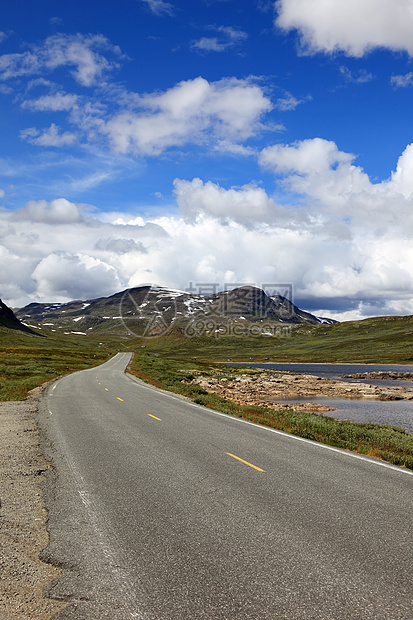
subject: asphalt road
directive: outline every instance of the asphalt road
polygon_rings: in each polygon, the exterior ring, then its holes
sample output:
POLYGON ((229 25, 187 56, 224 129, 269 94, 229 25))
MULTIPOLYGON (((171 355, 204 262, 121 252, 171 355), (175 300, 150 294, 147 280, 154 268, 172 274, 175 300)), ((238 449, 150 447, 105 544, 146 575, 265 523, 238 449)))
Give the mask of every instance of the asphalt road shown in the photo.
POLYGON ((225 416, 139 383, 123 374, 131 354, 119 354, 101 367, 71 375, 54 383, 43 403, 40 420, 46 454, 54 463, 56 474, 49 478, 46 491, 49 514, 50 545, 43 556, 66 569, 50 589, 50 594, 68 601, 69 606, 55 618, 100 619, 257 619, 409 619, 413 618, 412 543, 413 473, 343 451, 336 450, 225 416))

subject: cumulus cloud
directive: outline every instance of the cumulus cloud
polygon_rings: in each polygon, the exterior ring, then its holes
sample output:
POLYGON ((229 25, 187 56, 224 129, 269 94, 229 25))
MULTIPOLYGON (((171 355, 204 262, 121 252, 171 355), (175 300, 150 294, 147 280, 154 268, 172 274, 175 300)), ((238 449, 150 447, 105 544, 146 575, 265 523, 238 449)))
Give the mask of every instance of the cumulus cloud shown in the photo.
POLYGON ((413 194, 413 145, 408 145, 398 160, 396 170, 388 181, 373 184, 361 167, 354 165, 355 155, 340 151, 335 143, 319 138, 297 142, 291 145, 277 145, 265 148, 260 155, 259 161, 262 166, 273 171, 277 175, 282 175, 282 182, 292 190, 324 206, 327 210, 341 213, 345 216, 367 221, 371 214, 380 211, 383 222, 392 220, 394 211, 388 207, 392 204, 403 212, 403 227, 412 223, 411 201, 413 194))
POLYGON ((30 128, 20 131, 20 139, 27 140, 30 144, 47 147, 63 147, 72 145, 77 141, 77 136, 70 132, 66 132, 60 133, 60 128, 53 123, 52 123, 49 128, 40 131, 35 128, 30 128))
POLYGON ((413 30, 413 13, 411 0, 340 0, 278 0, 275 4, 277 15, 275 24, 286 31, 294 29, 298 31, 303 51, 308 53, 325 52, 329 53, 341 51, 350 56, 360 57, 372 49, 380 47, 406 52, 413 56, 413 40, 411 34, 413 30))
POLYGON ((216 36, 202 37, 191 44, 191 48, 200 51, 207 52, 211 51, 218 52, 222 52, 237 46, 246 40, 248 37, 247 33, 239 29, 234 28, 230 26, 209 26, 209 29, 215 32, 216 36))
POLYGON ((233 221, 249 227, 258 224, 271 224, 275 222, 282 226, 285 222, 291 225, 292 218, 284 207, 276 204, 266 193, 262 188, 251 185, 238 188, 225 189, 218 185, 209 181, 205 183, 199 178, 195 178, 191 182, 183 180, 176 179, 174 183, 176 200, 182 213, 187 221, 194 222, 204 215, 219 219, 223 222, 233 221))
POLYGON ((107 239, 99 239, 95 244, 95 249, 100 251, 113 253, 116 254, 127 254, 135 252, 142 253, 147 253, 148 251, 143 244, 132 239, 118 238, 109 238, 107 239))
MULTIPOLYGON (((277 130, 281 127, 264 124, 264 117, 274 108, 262 85, 254 78, 223 78, 217 81, 209 81, 201 77, 182 81, 162 92, 157 91, 143 94, 126 90, 122 85, 107 82, 107 77, 124 57, 118 47, 113 45, 102 35, 67 35, 57 34, 24 52, 0 56, 0 79, 9 80, 15 88, 16 98, 25 110, 47 113, 66 113, 66 120, 74 129, 64 132, 55 121, 47 129, 38 129, 35 125, 20 131, 20 137, 33 145, 44 147, 69 147, 81 140, 83 144, 99 144, 107 149, 107 141, 116 154, 128 154, 142 156, 156 156, 168 149, 179 148, 187 144, 203 145, 209 148, 225 143, 234 145, 255 136, 264 129, 277 130), (46 78, 55 68, 68 70, 80 85, 94 89, 77 94, 71 93, 46 78), (41 89, 39 96, 28 98, 27 93, 35 89, 41 89), (30 78, 24 88, 22 77, 30 78)), ((219 45, 232 46, 244 40, 247 34, 230 26, 213 27, 220 38, 219 45)), ((293 109, 300 101, 291 97, 277 103, 281 109, 293 109)))
POLYGON ((287 173, 292 172, 300 175, 307 174, 318 174, 321 170, 325 171, 329 170, 336 165, 345 164, 349 164, 355 159, 354 155, 346 153, 340 151, 335 143, 321 138, 316 138, 297 142, 291 145, 278 144, 264 149, 261 154, 260 159, 260 163, 267 167, 273 168, 276 172, 287 173))
POLYGON ((312 234, 319 238, 332 241, 337 230, 337 244, 324 255, 324 263, 318 260, 317 254, 326 250, 327 246, 324 242, 318 245, 299 287, 299 294, 309 298, 314 297, 328 299, 339 308, 340 299, 357 299, 362 303, 357 312, 366 311, 372 299, 376 298, 375 305, 393 314, 396 307, 403 307, 406 314, 413 311, 413 250, 411 244, 413 228, 413 145, 408 145, 398 160, 396 168, 388 180, 373 184, 361 167, 355 165, 355 155, 340 151, 335 143, 317 138, 288 145, 276 145, 263 150, 260 160, 262 166, 273 171, 279 183, 293 193, 301 195, 301 201, 313 216, 315 225, 312 234))
MULTIPOLYGON (((355 251, 355 256, 361 256, 370 243, 369 256, 366 262, 373 266, 372 256, 377 252, 376 245, 381 248, 387 239, 398 239, 402 248, 403 244, 402 239, 408 240, 413 234, 413 145, 409 145, 399 159, 395 170, 389 179, 378 183, 372 183, 361 167, 354 164, 355 156, 339 150, 335 143, 320 139, 304 141, 290 145, 277 145, 263 150, 260 160, 262 166, 274 172, 280 185, 289 192, 299 196, 301 205, 312 218, 313 226, 319 228, 320 232, 331 238, 343 239, 355 244, 360 244, 355 251)), ((389 256, 390 263, 395 267, 402 258, 389 256)), ((355 264, 353 260, 347 263, 343 260, 343 264, 355 264)), ((404 252, 409 248, 408 242, 404 252)))
POLYGON ((52 301, 101 296, 150 281, 180 289, 199 284, 217 283, 221 287, 244 283, 265 284, 290 283, 294 285, 294 300, 302 308, 335 318, 360 318, 374 314, 413 314, 413 145, 407 146, 387 180, 375 184, 357 163, 355 155, 341 151, 334 142, 317 138, 290 144, 277 144, 262 150, 259 163, 274 174, 275 194, 271 197, 260 187, 251 183, 242 187, 225 188, 217 183, 197 178, 190 180, 176 179, 174 185, 178 214, 149 217, 134 214, 86 212, 80 206, 61 199, 52 202, 34 201, 14 212, 3 209, 0 230, 0 283, 4 299, 14 306, 36 300, 52 301))
POLYGON ((223 79, 217 82, 209 82, 201 77, 191 80, 183 81, 164 93, 150 94, 140 98, 141 113, 123 112, 108 121, 103 131, 108 134, 115 150, 119 153, 133 152, 145 155, 155 155, 172 146, 179 146, 187 142, 198 143, 207 139, 207 135, 234 140, 245 139, 255 134, 260 128, 260 119, 263 114, 271 110, 272 104, 264 94, 261 88, 249 80, 223 79))
POLYGON ((74 79, 83 86, 92 86, 105 77, 109 72, 118 67, 118 60, 121 56, 120 48, 111 44, 103 35, 72 35, 56 34, 46 39, 42 45, 35 45, 28 51, 0 56, 0 79, 6 80, 8 79, 39 74, 44 71, 50 72, 60 67, 69 67, 74 79), (107 57, 108 53, 113 57, 110 61, 107 57))
POLYGON ((53 200, 49 204, 46 200, 34 201, 30 201, 23 207, 13 212, 12 218, 16 220, 23 220, 27 222, 38 222, 54 224, 71 224, 84 221, 80 208, 76 205, 63 198, 53 200))
POLYGON ((87 255, 79 254, 75 255, 68 252, 51 254, 41 260, 32 273, 32 277, 37 283, 38 292, 40 296, 54 298, 59 297, 80 299, 96 297, 111 293, 115 289, 120 287, 120 283, 114 268, 100 260, 87 255))
POLYGON ((30 276, 36 264, 32 259, 26 245, 25 251, 20 252, 18 248, 13 247, 16 241, 16 230, 10 227, 7 233, 7 237, 2 239, 1 230, 0 231, 0 280, 1 298, 12 307, 19 306, 21 303, 26 304, 31 295, 36 293, 36 284, 30 276), (6 248, 6 244, 10 246, 6 248))
POLYGON ((396 170, 391 176, 391 180, 387 185, 394 191, 401 194, 406 200, 413 200, 413 144, 409 144, 406 148, 398 160, 396 170))
POLYGON ((101 214, 61 198, 48 202, 43 200, 30 202, 14 212, 2 208, 0 224, 0 288, 3 298, 12 306, 26 305, 29 301, 67 300, 82 297, 90 297, 113 293, 126 287, 132 275, 139 271, 144 279, 148 281, 148 252, 160 252, 169 234, 158 224, 144 221, 141 217, 127 217, 123 214, 111 213, 101 214), (67 270, 67 274, 58 272, 67 270))

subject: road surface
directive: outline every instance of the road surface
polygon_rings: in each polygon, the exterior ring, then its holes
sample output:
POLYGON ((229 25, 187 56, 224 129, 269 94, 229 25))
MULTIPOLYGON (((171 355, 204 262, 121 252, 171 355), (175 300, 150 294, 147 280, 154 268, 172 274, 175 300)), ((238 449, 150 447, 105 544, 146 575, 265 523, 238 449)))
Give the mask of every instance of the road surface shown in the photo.
POLYGON ((97 368, 73 374, 54 383, 43 403, 40 419, 45 451, 55 466, 55 474, 45 489, 49 512, 50 545, 43 556, 67 570, 50 588, 49 594, 67 601, 69 606, 56 617, 84 619, 254 619, 409 619, 413 618, 412 543, 413 472, 307 441, 223 415, 135 381, 123 373, 131 356, 124 352, 97 368))

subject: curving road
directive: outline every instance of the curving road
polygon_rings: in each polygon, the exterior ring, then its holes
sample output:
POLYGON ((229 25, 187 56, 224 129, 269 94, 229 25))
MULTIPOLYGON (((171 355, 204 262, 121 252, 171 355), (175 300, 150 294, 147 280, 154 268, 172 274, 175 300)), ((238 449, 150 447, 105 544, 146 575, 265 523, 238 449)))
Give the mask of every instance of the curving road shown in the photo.
POLYGON ((409 619, 413 618, 412 543, 413 472, 297 438, 222 415, 137 382, 123 374, 131 355, 123 352, 98 368, 71 375, 54 383, 42 405, 40 423, 46 455, 53 461, 56 474, 48 481, 46 495, 49 511, 50 544, 43 556, 67 569, 50 588, 49 595, 68 600, 68 607, 55 618, 100 619, 263 619, 409 619))

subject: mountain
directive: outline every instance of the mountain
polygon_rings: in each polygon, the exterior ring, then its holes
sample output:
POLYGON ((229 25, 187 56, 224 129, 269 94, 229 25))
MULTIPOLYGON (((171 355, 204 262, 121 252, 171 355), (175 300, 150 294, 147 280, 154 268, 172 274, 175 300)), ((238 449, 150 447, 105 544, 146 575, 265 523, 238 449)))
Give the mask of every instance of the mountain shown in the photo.
POLYGON ((9 329, 21 331, 32 334, 36 333, 29 328, 25 325, 18 319, 10 308, 0 300, 0 325, 9 329))
POLYGON ((20 319, 37 327, 73 333, 85 334, 97 331, 114 331, 118 333, 146 336, 162 335, 174 328, 188 335, 199 333, 230 333, 236 335, 248 329, 255 329, 255 333, 267 333, 294 324, 315 324, 336 322, 331 319, 322 319, 300 309, 282 295, 269 296, 260 288, 245 286, 228 291, 207 295, 196 294, 155 286, 142 286, 122 291, 111 296, 84 301, 78 300, 65 303, 32 303, 17 311, 17 315, 20 319))

